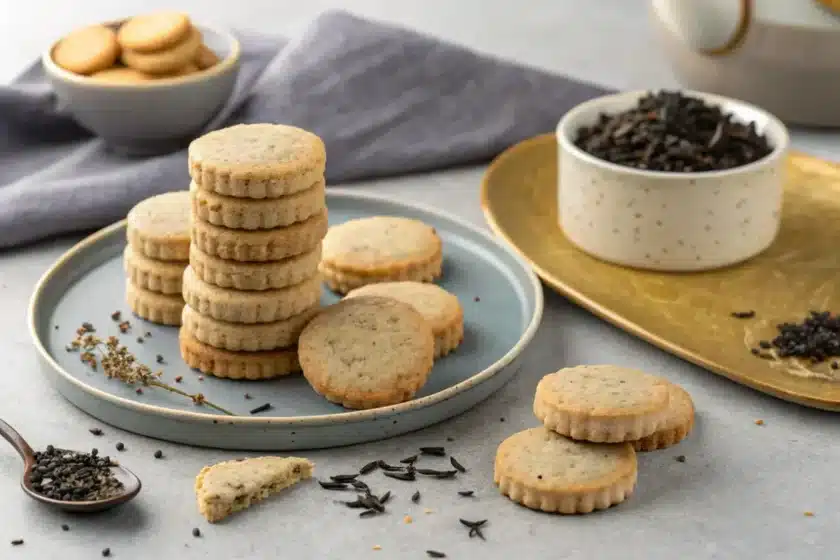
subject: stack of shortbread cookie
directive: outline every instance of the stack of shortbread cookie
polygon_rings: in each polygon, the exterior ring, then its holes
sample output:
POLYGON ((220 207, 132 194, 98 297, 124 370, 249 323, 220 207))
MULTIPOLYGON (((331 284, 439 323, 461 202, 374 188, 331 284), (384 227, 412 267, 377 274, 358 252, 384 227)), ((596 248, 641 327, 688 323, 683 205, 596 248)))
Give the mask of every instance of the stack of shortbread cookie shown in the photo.
POLYGON ((183 276, 184 307, 180 343, 182 356, 189 366, 219 377, 257 379, 267 379, 298 371, 297 341, 302 330, 319 309, 321 282, 318 266, 321 256, 321 243, 328 229, 324 177, 326 157, 324 144, 318 136, 295 127, 267 124, 239 125, 209 133, 189 146, 190 188, 192 220, 192 243, 189 253, 190 266, 183 276))
POLYGON ((174 76, 190 74, 214 65, 218 60, 215 54, 204 45, 201 32, 194 26, 186 14, 175 12, 157 12, 132 17, 121 25, 116 36, 121 51, 120 60, 128 68, 140 73, 153 76, 164 75, 174 76))
POLYGON ((132 311, 140 317, 149 321, 166 325, 180 325, 184 301, 182 297, 182 278, 188 263, 190 240, 190 210, 189 193, 185 190, 150 197, 132 208, 127 217, 127 246, 124 252, 124 268, 127 276, 126 287, 127 302, 132 311))
POLYGON ((544 426, 519 432, 505 440, 498 448, 495 465, 495 481, 504 495, 529 508, 565 514, 587 513, 620 503, 633 493, 637 478, 636 451, 651 451, 676 445, 691 432, 694 422, 694 406, 690 395, 681 387, 662 378, 631 369, 608 365, 568 367, 544 377, 537 386, 533 410, 544 426))

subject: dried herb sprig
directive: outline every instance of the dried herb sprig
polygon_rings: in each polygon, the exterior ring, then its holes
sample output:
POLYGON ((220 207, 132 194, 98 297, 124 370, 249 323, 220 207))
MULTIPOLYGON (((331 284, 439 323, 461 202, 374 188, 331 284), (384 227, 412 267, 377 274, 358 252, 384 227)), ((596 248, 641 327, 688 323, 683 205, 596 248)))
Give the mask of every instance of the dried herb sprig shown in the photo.
POLYGON ((197 405, 207 406, 225 414, 233 416, 232 412, 207 400, 202 393, 191 394, 174 387, 160 380, 162 372, 153 372, 148 366, 138 363, 135 356, 122 344, 116 336, 110 336, 104 340, 95 335, 95 329, 88 322, 76 330, 76 337, 66 349, 80 352, 80 359, 95 371, 101 366, 103 373, 109 378, 115 378, 129 385, 139 385, 162 389, 182 396, 191 400, 197 405))

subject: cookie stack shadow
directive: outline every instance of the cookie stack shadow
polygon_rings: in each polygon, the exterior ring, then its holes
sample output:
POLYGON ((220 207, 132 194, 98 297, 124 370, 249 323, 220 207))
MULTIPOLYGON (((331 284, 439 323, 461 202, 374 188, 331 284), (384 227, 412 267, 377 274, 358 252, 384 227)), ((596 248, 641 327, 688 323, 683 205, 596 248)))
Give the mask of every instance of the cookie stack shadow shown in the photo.
POLYGON ((189 264, 183 275, 184 308, 180 340, 181 355, 190 367, 218 377, 237 379, 269 379, 299 371, 297 344, 300 332, 319 310, 322 281, 317 268, 321 257, 321 242, 327 231, 324 170, 326 157, 323 143, 317 136, 297 128, 278 125, 238 125, 208 134, 194 141, 189 148, 191 216, 192 225, 189 264), (247 160, 263 162, 248 166, 247 160))

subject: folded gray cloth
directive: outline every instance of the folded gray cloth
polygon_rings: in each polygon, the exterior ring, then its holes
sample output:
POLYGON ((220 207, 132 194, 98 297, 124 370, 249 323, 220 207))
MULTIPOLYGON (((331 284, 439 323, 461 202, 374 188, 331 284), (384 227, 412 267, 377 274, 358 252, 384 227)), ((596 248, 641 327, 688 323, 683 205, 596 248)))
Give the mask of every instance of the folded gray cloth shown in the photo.
MULTIPOLYGON (((599 87, 488 57, 400 27, 367 21, 343 12, 327 12, 316 19, 301 36, 289 41, 246 33, 237 33, 244 49, 238 87, 227 107, 209 128, 236 123, 275 122, 295 125, 313 131, 324 139, 328 151, 327 178, 329 184, 485 161, 512 144, 536 134, 551 131, 559 117, 575 104, 606 92, 599 87)), ((187 188, 189 180, 184 151, 141 159, 124 157, 110 151, 58 109, 39 63, 10 86, 0 88, 0 248, 14 246, 59 234, 95 229, 122 218, 135 203, 154 194, 187 188)))

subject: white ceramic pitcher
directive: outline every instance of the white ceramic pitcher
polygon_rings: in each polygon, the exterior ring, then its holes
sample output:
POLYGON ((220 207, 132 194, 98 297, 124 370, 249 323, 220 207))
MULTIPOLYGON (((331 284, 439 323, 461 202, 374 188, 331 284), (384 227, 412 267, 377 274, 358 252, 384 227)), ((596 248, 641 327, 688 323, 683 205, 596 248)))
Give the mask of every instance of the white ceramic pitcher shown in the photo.
POLYGON ((840 0, 650 0, 651 16, 663 44, 665 53, 681 82, 691 89, 703 90, 738 98, 760 105, 790 123, 840 127, 840 0))

